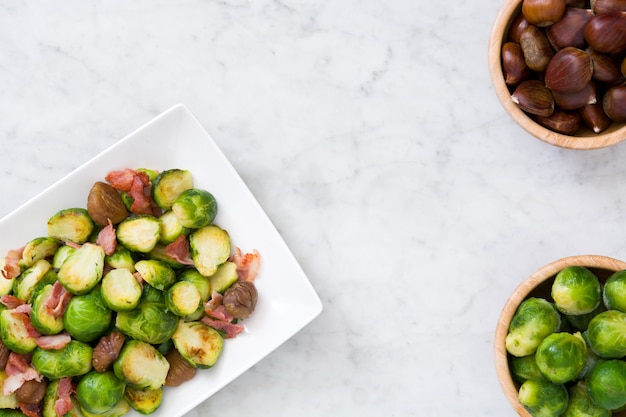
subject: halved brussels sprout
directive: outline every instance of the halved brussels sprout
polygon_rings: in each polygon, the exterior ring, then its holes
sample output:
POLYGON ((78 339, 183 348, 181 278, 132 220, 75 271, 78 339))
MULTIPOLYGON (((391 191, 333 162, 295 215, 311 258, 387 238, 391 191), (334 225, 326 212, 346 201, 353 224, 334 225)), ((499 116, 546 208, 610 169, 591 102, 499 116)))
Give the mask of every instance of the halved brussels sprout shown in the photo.
POLYGON ((178 219, 177 215, 171 210, 168 210, 159 217, 161 226, 160 233, 160 238, 159 243, 166 245, 175 241, 180 235, 185 235, 189 232, 189 228, 183 226, 178 219))
POLYGON ((66 259, 77 249, 69 245, 64 245, 59 247, 53 256, 52 265, 53 268, 58 270, 66 259))
POLYGON ((64 329, 75 339, 84 342, 93 342, 106 333, 110 326, 112 319, 112 311, 108 307, 102 297, 101 292, 98 288, 91 292, 83 295, 72 297, 68 304, 63 317, 64 329))
POLYGON ((189 171, 180 169, 169 169, 161 172, 154 180, 152 184, 152 197, 156 204, 163 210, 169 210, 179 195, 183 192, 193 187, 193 181, 191 173, 189 171))
POLYGON ((132 388, 141 388, 157 389, 163 386, 169 369, 169 364, 163 355, 156 350, 151 344, 138 340, 129 340, 123 347, 118 357, 113 364, 113 370, 118 379, 122 381, 132 388))
POLYGON ((63 317, 54 315, 46 305, 46 303, 50 298, 54 288, 52 284, 47 284, 38 292, 37 292, 33 298, 30 316, 33 327, 42 334, 51 335, 60 333, 64 329, 63 317))
POLYGON ((602 360, 598 362, 592 370, 587 380, 587 385, 590 396, 596 404, 609 410, 616 410, 626 405, 626 362, 619 359, 611 359, 609 360, 602 360))
POLYGON ((536 363, 541 372, 547 379, 556 384, 563 384, 575 380, 585 367, 587 359, 586 345, 580 333, 572 334, 564 332, 550 334, 542 341, 536 351, 536 363))
POLYGON ((24 302, 29 303, 34 292, 35 287, 43 280, 46 273, 52 269, 52 265, 46 260, 43 259, 38 261, 19 275, 15 280, 12 294, 24 302))
MULTIPOLYGON (((2 276, 0 275, 0 288, 0 297, 4 295, 10 294, 12 292, 15 280, 16 279, 6 279, 2 276)), ((4 257, 0 257, 0 271, 3 270, 6 264, 6 261, 4 257)))
POLYGON ((5 370, 3 368, 0 372, 0 409, 14 409, 18 407, 18 401, 15 392, 8 394, 3 394, 3 390, 2 390, 4 383, 8 376, 5 370))
POLYGON ((159 303, 164 305, 165 301, 165 297, 164 292, 155 288, 150 285, 144 285, 143 288, 140 303, 149 302, 159 303))
POLYGON ((541 372, 536 362, 535 353, 530 355, 521 357, 510 357, 509 364, 511 375, 516 382, 521 383, 525 382, 527 380, 542 380, 546 378, 541 372))
POLYGON ((568 406, 562 417, 611 417, 612 412, 596 404, 591 398, 589 394, 588 389, 583 381, 579 381, 576 385, 571 386, 569 390, 569 401, 568 406))
POLYGON ((145 173, 148 177, 150 182, 153 183, 156 179, 159 174, 160 173, 156 170, 148 168, 138 168, 136 169, 137 173, 145 173))
POLYGON ((125 399, 128 401, 132 408, 142 414, 151 414, 159 408, 162 402, 163 393, 162 388, 154 389, 139 389, 128 387, 125 392, 125 399))
POLYGON ((105 256, 105 260, 107 264, 111 267, 115 269, 119 269, 123 268, 127 269, 131 272, 135 272, 135 268, 134 266, 136 261, 133 254, 130 250, 125 247, 121 245, 117 245, 115 250, 113 254, 105 256))
POLYGON ((7 348, 16 353, 25 354, 32 352, 37 346, 35 338, 29 333, 24 321, 24 315, 21 313, 17 313, 12 309, 6 309, 0 312, 0 337, 7 348))
POLYGON ((511 321, 508 333, 505 340, 506 349, 512 356, 525 356, 534 353, 541 342, 545 337, 559 330, 561 323, 560 314, 553 305, 543 298, 532 297, 525 300, 520 304, 511 321))
POLYGON ((528 380, 521 385, 518 394, 518 400, 530 413, 533 417, 556 417, 561 416, 563 412, 567 409, 569 397, 567 390, 563 385, 553 383, 549 381, 533 380, 528 380))
POLYGON ((216 363, 222 351, 224 343, 224 339, 218 331, 198 321, 188 322, 180 320, 176 329, 172 337, 173 342, 180 355, 193 366, 199 368, 210 368, 216 363))
POLYGON ((90 217, 87 210, 83 208, 70 208, 59 211, 48 220, 48 236, 64 241, 71 241, 78 244, 84 244, 89 238, 94 229, 95 225, 93 221, 90 217))
POLYGON ((163 262, 156 260, 148 259, 150 260, 141 260, 135 264, 135 269, 148 284, 159 290, 164 290, 170 287, 176 280, 176 275, 174 271, 170 266, 163 262))
POLYGON ((181 269, 185 267, 185 265, 181 263, 170 255, 166 253, 166 246, 161 244, 157 244, 152 251, 149 252, 147 258, 150 259, 160 261, 166 264, 170 267, 177 270, 181 269))
POLYGON ((130 404, 123 397, 115 406, 106 412, 102 413, 91 413, 81 407, 82 417, 121 417, 127 414, 131 409, 130 404))
POLYGON ((557 274, 552 285, 551 294, 555 305, 558 310, 565 314, 574 315, 586 314, 592 312, 598 306, 601 301, 601 287, 598 279, 589 269, 579 266, 571 266, 563 269, 557 274))
POLYGON ((205 190, 193 188, 181 193, 176 199, 171 208, 177 217, 180 223, 185 227, 197 229, 207 226, 213 222, 217 213, 217 203, 215 198, 212 194, 205 190))
POLYGON ((599 356, 603 358, 620 358, 626 356, 626 313, 616 310, 608 310, 597 315, 590 321, 587 333, 587 337, 589 345, 594 352, 599 356))
POLYGON ((101 414, 110 411, 123 398, 125 387, 124 383, 118 379, 112 371, 98 372, 92 370, 81 378, 78 382, 76 389, 76 396, 80 404, 81 408, 90 413, 101 414))
POLYGON ((86 243, 74 251, 63 263, 57 274, 59 282, 70 292, 75 295, 85 294, 92 290, 100 281, 103 273, 105 252, 101 246, 91 243, 86 243))
POLYGON ((158 344, 163 343, 169 339, 177 328, 178 317, 167 310, 164 304, 153 302, 141 302, 135 310, 118 312, 115 323, 117 328, 126 335, 134 339, 152 344, 158 344))
POLYGON ((200 293, 201 297, 201 302, 207 302, 211 296, 211 284, 208 278, 199 273, 195 268, 190 268, 182 271, 178 276, 178 281, 187 281, 193 283, 196 287, 200 293))
POLYGON ((22 264, 26 267, 30 267, 40 260, 52 257, 61 245, 61 242, 57 239, 49 237, 40 237, 32 240, 25 245, 22 256, 22 264))
POLYGON ((230 256, 230 237, 227 231, 215 225, 209 225, 193 232, 189 237, 191 251, 194 264, 197 270, 203 275, 209 277, 217 271, 218 266, 227 261, 230 256))
POLYGON ((619 271, 612 274, 605 283, 603 290, 603 297, 604 303, 609 310, 613 309, 626 312, 626 271, 619 271))
POLYGON ((179 316, 187 316, 195 312, 198 308, 201 302, 201 296, 200 292, 193 283, 186 281, 178 281, 167 290, 165 294, 165 304, 169 311, 179 316))
POLYGON ((158 218, 148 215, 132 215, 127 218, 118 224, 116 234, 118 242, 125 246, 129 250, 142 253, 149 253, 156 245, 160 238, 160 222, 158 218))
POLYGON ((71 340, 68 344, 60 349, 53 349, 45 350, 38 347, 34 350, 32 358, 32 365, 40 374, 50 379, 57 379, 83 375, 89 372, 92 368, 92 361, 93 349, 89 344, 75 340, 71 340))
POLYGON ((224 294, 227 289, 231 286, 238 280, 238 276, 237 267, 235 263, 227 261, 220 265, 219 265, 216 271, 213 275, 209 276, 209 281, 211 286, 211 290, 219 293, 224 294))
POLYGON ((114 311, 127 311, 136 308, 139 303, 142 293, 142 288, 132 272, 125 268, 115 269, 110 271, 103 277, 101 285, 102 296, 107 306, 114 311))
POLYGON ((50 380, 42 404, 42 411, 43 417, 84 417, 80 411, 80 406, 77 400, 72 395, 71 399, 73 406, 67 413, 61 416, 58 415, 55 409, 56 400, 59 398, 58 393, 59 386, 61 379, 53 379, 55 380, 50 380))

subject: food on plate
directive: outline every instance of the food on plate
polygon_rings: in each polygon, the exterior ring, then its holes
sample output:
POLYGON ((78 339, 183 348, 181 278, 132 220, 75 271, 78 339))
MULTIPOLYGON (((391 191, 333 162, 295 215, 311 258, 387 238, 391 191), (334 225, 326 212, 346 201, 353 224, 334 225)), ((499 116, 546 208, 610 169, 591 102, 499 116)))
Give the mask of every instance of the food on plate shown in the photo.
POLYGON ((258 297, 255 281, 260 263, 259 252, 243 253, 236 247, 232 248, 229 232, 215 223, 218 202, 211 193, 196 186, 189 170, 126 169, 107 173, 102 181, 96 181, 86 196, 86 208, 70 207, 51 214, 47 222, 47 235, 35 237, 26 243, 18 243, 0 261, 0 414, 34 417, 122 416, 133 409, 142 414, 154 413, 164 401, 164 387, 178 386, 193 378, 200 369, 210 368, 216 364, 225 346, 225 339, 236 337, 245 330, 240 320, 249 318, 255 310, 258 297))

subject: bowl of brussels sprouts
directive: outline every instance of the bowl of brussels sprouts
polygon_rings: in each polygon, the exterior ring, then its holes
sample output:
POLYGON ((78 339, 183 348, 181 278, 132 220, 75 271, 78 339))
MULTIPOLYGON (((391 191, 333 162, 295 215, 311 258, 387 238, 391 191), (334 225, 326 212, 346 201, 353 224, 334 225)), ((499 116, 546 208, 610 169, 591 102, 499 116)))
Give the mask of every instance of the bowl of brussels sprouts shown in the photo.
POLYGON ((494 342, 496 372, 505 396, 519 415, 524 417, 551 416, 626 416, 626 262, 609 257, 594 255, 582 255, 559 259, 537 270, 520 284, 506 302, 497 323, 494 342))

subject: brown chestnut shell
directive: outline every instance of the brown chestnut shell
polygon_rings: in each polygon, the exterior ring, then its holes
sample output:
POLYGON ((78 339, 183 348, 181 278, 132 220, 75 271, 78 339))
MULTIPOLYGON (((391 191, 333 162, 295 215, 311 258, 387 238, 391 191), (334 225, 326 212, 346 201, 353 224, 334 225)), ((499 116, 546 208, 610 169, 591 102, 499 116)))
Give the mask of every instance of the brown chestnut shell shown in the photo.
POLYGON ((506 85, 516 85, 530 77, 531 72, 525 61, 523 52, 519 44, 512 42, 506 42, 502 48, 502 66, 506 85))
POLYGON ((566 0, 524 0, 522 3, 522 13, 529 22, 540 27, 548 27, 561 19, 566 9, 566 0))
POLYGON ((551 90, 566 93, 574 93, 583 89, 591 80, 593 72, 593 66, 591 58, 587 52, 575 47, 567 47, 558 51, 554 56, 546 68, 545 75, 545 84, 551 90))
POLYGON ((536 117, 535 120, 540 124, 556 132, 571 135, 575 133, 579 130, 581 122, 581 115, 577 112, 568 112, 560 110, 555 110, 549 117, 536 117))
POLYGON ((546 117, 550 116, 555 109, 555 103, 551 91, 541 82, 537 80, 527 80, 519 84, 511 96, 511 100, 518 105, 520 109, 527 113, 539 116, 546 117))
POLYGON ((610 119, 616 122, 626 122, 626 84, 609 88, 604 94, 602 102, 603 110, 610 119))
POLYGON ((594 50, 602 53, 613 54, 619 54, 626 51, 626 12, 610 12, 605 14, 595 15, 586 26, 584 32, 587 43, 594 50))
POLYGON ((584 31, 585 27, 592 17, 592 13, 589 9, 585 9, 572 7, 568 7, 565 12, 561 20, 546 28, 546 35, 553 47, 558 50, 569 46, 573 46, 581 49, 586 46, 586 41, 584 35, 584 31))

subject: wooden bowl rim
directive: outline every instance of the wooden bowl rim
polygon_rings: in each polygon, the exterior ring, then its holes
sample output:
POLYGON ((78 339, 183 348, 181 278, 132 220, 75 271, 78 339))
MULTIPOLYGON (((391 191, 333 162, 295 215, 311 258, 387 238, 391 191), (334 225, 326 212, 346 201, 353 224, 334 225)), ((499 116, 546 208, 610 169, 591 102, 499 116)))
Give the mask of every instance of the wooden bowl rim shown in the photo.
POLYGON ((490 35, 488 50, 488 63, 491 80, 496 94, 505 110, 520 127, 537 138, 549 144, 568 149, 588 150, 608 147, 616 144, 626 139, 626 123, 615 123, 602 133, 596 134, 589 130, 585 135, 577 136, 564 135, 545 128, 534 121, 519 108, 516 104, 511 101, 509 90, 504 80, 504 76, 501 67, 501 48, 511 20, 521 8, 522 0, 506 0, 497 16, 490 35))

